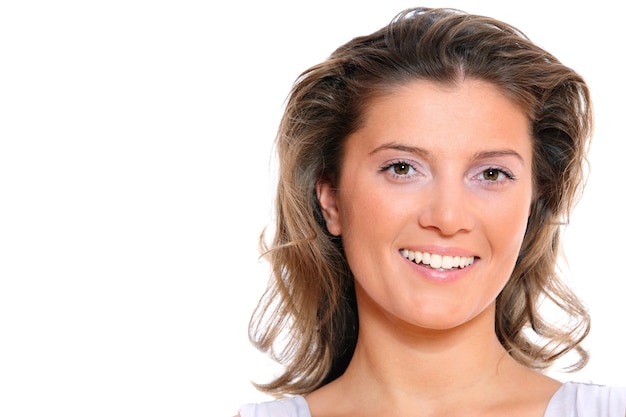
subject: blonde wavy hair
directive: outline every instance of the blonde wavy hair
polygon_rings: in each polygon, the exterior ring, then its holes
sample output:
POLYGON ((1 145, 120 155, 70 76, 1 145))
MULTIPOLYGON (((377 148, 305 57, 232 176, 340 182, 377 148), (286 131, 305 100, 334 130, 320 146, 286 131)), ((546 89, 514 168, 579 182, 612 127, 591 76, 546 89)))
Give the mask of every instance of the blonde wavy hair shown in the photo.
POLYGON ((270 244, 261 236, 262 252, 271 264, 271 280, 251 319, 249 333, 252 343, 283 366, 282 372, 271 381, 255 385, 261 390, 276 396, 308 393, 340 376, 347 367, 356 343, 358 324, 353 277, 344 255, 341 239, 327 233, 315 192, 316 183, 321 179, 335 181, 340 174, 343 142, 361 125, 364 110, 374 98, 393 93, 397 87, 417 79, 453 85, 466 77, 487 81, 497 86, 525 110, 532 129, 533 145, 533 169, 535 193, 526 234, 512 276, 497 298, 495 329, 500 342, 518 362, 533 369, 544 370, 570 351, 578 354, 570 370, 581 369, 589 356, 580 344, 589 332, 590 320, 585 307, 559 276, 560 235, 584 185, 586 157, 592 128, 590 93, 582 77, 532 42, 519 30, 498 20, 450 9, 413 8, 400 13, 385 27, 367 36, 357 37, 339 48, 325 61, 303 72, 292 88, 276 139, 279 168, 274 235, 270 244), (550 322, 539 306, 547 300, 562 312, 566 322, 550 322))

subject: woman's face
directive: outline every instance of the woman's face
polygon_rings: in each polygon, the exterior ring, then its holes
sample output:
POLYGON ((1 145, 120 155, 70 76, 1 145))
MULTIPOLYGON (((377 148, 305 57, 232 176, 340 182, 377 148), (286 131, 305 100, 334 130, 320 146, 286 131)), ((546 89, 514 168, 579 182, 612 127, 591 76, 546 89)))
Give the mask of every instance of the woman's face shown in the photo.
POLYGON ((359 308, 375 310, 394 320, 427 329, 448 329, 467 323, 490 308, 512 272, 526 228, 532 196, 532 149, 528 122, 522 110, 491 83, 469 79, 455 86, 446 86, 426 81, 414 81, 369 104, 365 114, 364 126, 346 139, 341 175, 337 184, 319 183, 317 191, 329 232, 342 237, 346 255, 356 280, 359 308))

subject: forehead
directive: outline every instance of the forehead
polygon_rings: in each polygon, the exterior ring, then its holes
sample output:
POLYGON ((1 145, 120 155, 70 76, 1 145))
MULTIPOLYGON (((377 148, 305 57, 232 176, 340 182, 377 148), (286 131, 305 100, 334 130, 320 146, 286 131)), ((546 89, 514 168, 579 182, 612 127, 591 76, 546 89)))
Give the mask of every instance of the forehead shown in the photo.
POLYGON ((444 84, 421 80, 415 81, 396 87, 388 93, 372 99, 364 108, 360 127, 352 136, 359 136, 361 143, 365 139, 392 140, 429 142, 433 145, 448 143, 463 146, 504 142, 517 142, 530 145, 530 123, 523 108, 512 100, 498 87, 486 81, 468 79, 454 84, 444 84))

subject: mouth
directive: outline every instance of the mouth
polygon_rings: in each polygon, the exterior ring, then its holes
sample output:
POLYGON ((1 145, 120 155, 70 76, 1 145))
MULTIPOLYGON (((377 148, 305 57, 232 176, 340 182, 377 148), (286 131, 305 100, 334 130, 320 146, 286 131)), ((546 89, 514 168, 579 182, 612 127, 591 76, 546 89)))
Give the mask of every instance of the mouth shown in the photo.
POLYGON ((402 256, 416 264, 421 265, 440 271, 448 271, 462 269, 473 264, 475 257, 471 256, 452 256, 429 253, 427 252, 413 251, 406 249, 401 249, 400 252, 402 256))

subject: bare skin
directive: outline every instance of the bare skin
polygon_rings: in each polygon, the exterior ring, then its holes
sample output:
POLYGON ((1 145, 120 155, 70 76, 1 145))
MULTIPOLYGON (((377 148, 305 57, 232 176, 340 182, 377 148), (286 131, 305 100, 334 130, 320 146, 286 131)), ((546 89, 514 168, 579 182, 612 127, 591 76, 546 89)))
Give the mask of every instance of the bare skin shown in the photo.
POLYGON ((475 416, 542 417, 550 399, 562 383, 521 366, 505 352, 493 332, 489 330, 493 319, 493 307, 467 325, 453 331, 447 331, 445 336, 438 332, 419 335, 404 333, 400 330, 390 331, 390 327, 384 323, 385 317, 374 318, 377 329, 363 331, 352 362, 345 373, 338 379, 306 396, 313 417, 334 417, 351 416, 374 417, 407 415, 423 417, 458 416, 475 416), (377 330, 383 330, 383 338, 377 330))
POLYGON ((541 417, 561 383, 518 364, 502 347, 494 330, 496 297, 510 277, 523 239, 532 199, 532 141, 524 112, 492 85, 476 80, 463 80, 456 86, 444 86, 424 81, 409 84, 369 105, 363 127, 347 139, 339 184, 318 183, 317 192, 329 232, 342 237, 345 251, 355 278, 360 327, 355 354, 345 373, 339 379, 305 396, 313 417, 372 416, 414 416, 419 417, 472 416, 541 417), (428 252, 433 256, 473 259, 469 266, 445 267, 413 262, 403 254, 407 251, 428 252))
POLYGON ((391 94, 372 101, 364 114, 364 125, 346 140, 338 184, 319 181, 316 191, 329 233, 340 237, 355 280, 360 332, 354 355, 343 376, 305 396, 312 417, 382 417, 389 416, 434 417, 460 416, 542 417, 549 402, 562 383, 516 363, 500 343, 495 332, 495 302, 513 270, 524 236, 533 196, 532 140, 526 114, 495 86, 480 80, 465 79, 452 86, 417 80, 400 87, 391 94))

